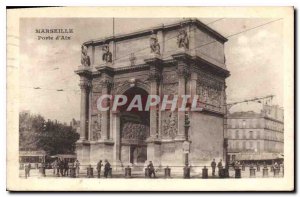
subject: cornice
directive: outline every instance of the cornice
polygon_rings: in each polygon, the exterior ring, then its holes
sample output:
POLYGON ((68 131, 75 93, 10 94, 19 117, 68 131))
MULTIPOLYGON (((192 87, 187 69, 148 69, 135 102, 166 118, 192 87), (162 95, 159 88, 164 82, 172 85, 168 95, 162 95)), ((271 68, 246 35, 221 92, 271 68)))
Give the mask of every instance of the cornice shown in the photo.
POLYGON ((183 26, 192 25, 194 25, 199 29, 205 32, 214 38, 223 43, 227 42, 229 40, 223 36, 222 35, 203 23, 197 19, 186 19, 188 20, 181 21, 174 23, 166 25, 162 25, 153 27, 139 31, 134 32, 126 34, 122 34, 99 39, 90 40, 83 43, 84 45, 89 46, 93 46, 97 45, 106 44, 112 41, 118 42, 119 41, 145 36, 152 35, 153 31, 169 31, 175 29, 179 29, 183 26))

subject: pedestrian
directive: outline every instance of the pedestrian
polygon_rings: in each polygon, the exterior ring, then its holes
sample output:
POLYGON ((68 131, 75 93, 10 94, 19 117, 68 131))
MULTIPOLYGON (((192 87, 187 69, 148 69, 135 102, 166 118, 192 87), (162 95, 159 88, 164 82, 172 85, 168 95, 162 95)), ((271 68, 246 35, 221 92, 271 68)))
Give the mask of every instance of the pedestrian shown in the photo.
POLYGON ((98 178, 100 178, 101 170, 102 165, 103 167, 102 161, 101 159, 97 164, 97 168, 98 178))
POLYGON ((76 173, 79 178, 80 163, 77 159, 75 162, 76 173))
POLYGON ((156 178, 155 171, 152 161, 149 161, 149 163, 147 167, 149 172, 149 178, 151 178, 153 173, 154 176, 153 177, 156 178))
POLYGON ((29 163, 28 166, 28 175, 30 178, 31 165, 31 163, 29 163))
POLYGON ((27 164, 25 164, 25 169, 24 167, 25 171, 25 178, 29 177, 30 176, 29 171, 30 171, 29 167, 29 163, 27 164))
POLYGON ((64 163, 64 176, 68 176, 69 175, 68 171, 69 173, 69 164, 67 160, 67 158, 64 163))
POLYGON ((218 172, 219 176, 221 176, 221 171, 223 167, 222 163, 222 159, 221 159, 218 164, 217 166, 219 171, 218 172))
POLYGON ((216 163, 214 158, 212 162, 211 161, 212 172, 212 176, 215 176, 215 173, 216 163))
POLYGON ((59 160, 59 167, 60 175, 63 176, 64 176, 64 171, 63 173, 64 169, 64 162, 61 157, 59 160))
POLYGON ((237 160, 235 163, 235 169, 239 169, 240 167, 240 162, 237 160))
POLYGON ((57 160, 55 160, 52 164, 53 171, 53 175, 55 175, 57 168, 57 160))
POLYGON ((106 179, 108 175, 110 170, 111 166, 107 159, 105 159, 104 172, 104 176, 106 179))

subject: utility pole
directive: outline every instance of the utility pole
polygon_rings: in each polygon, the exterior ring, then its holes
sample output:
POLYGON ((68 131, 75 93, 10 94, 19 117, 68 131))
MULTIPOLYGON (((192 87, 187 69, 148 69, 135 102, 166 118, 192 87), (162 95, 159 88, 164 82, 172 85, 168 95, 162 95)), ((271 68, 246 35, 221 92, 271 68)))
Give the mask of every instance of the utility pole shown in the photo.
POLYGON ((113 38, 115 35, 115 18, 113 16, 113 38))

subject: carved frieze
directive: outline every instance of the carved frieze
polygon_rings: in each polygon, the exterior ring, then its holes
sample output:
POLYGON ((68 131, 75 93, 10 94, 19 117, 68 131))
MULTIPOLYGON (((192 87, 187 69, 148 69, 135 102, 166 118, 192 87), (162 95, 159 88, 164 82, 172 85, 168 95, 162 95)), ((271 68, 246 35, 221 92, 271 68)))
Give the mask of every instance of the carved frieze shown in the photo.
POLYGON ((122 127, 121 134, 121 135, 123 139, 134 140, 146 140, 149 135, 150 129, 149 131, 149 126, 140 123, 130 122, 125 122, 122 127))
POLYGON ((197 93, 201 102, 208 105, 202 106, 205 108, 210 108, 221 112, 223 108, 223 104, 224 98, 223 99, 224 93, 223 95, 224 87, 223 89, 224 83, 222 81, 210 75, 203 73, 198 73, 197 88, 197 93))
POLYGON ((162 138, 168 139, 172 139, 176 136, 178 129, 178 115, 176 111, 164 111, 162 117, 162 127, 161 134, 162 138))

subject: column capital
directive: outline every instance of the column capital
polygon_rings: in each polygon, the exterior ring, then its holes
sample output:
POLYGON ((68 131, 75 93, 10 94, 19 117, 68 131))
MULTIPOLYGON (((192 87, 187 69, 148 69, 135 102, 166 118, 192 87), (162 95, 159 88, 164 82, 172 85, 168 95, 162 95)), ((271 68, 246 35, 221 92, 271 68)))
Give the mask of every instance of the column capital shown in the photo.
POLYGON ((190 70, 188 66, 178 66, 177 71, 177 73, 179 77, 183 77, 187 79, 188 78, 190 78, 191 74, 190 70))
POLYGON ((162 80, 162 75, 160 73, 156 72, 151 72, 149 75, 149 80, 152 82, 158 82, 162 80))
POLYGON ((80 88, 80 89, 85 90, 90 89, 92 85, 90 81, 86 79, 81 79, 79 84, 80 88))
POLYGON ((103 79, 102 81, 101 79, 101 84, 103 88, 107 88, 110 89, 113 85, 113 81, 109 79, 103 79))

